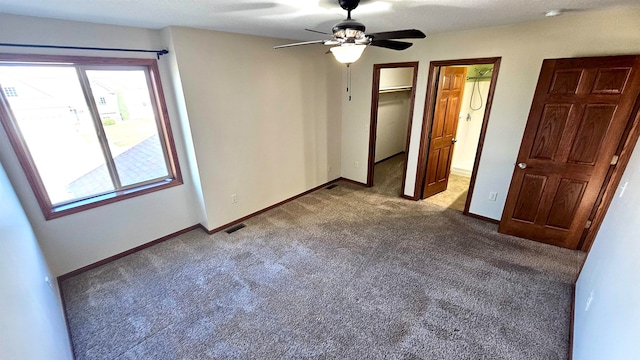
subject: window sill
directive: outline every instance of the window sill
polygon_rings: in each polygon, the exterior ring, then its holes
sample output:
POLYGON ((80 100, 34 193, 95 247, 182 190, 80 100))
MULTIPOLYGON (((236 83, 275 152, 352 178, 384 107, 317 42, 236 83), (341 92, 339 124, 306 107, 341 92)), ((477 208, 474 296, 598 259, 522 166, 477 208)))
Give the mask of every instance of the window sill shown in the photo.
POLYGON ((183 184, 182 179, 166 179, 160 181, 131 188, 124 190, 116 191, 89 198, 80 200, 65 204, 53 206, 49 209, 44 209, 45 219, 50 220, 77 213, 105 205, 132 198, 138 196, 151 193, 183 184))

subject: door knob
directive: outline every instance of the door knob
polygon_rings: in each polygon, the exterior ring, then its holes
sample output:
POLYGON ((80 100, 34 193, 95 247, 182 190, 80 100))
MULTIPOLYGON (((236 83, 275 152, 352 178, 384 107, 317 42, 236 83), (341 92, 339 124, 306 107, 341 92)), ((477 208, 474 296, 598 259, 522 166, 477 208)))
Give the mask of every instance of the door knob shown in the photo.
POLYGON ((458 140, 454 138, 450 141, 452 141, 452 143, 456 143, 458 140))
POLYGON ((526 163, 520 162, 522 163, 518 163, 517 166, 521 169, 526 169, 528 165, 526 163))

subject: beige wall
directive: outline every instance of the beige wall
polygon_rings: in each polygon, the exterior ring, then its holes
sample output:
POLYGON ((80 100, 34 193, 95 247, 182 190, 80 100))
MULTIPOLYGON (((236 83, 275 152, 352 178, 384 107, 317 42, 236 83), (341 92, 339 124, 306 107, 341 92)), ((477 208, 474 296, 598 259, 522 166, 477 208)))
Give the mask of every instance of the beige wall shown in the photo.
POLYGON ((498 56, 502 58, 492 110, 470 212, 495 219, 500 219, 513 169, 541 65, 543 59, 550 58, 640 53, 640 6, 569 14, 554 18, 547 18, 535 22, 452 33, 432 34, 423 40, 415 41, 413 47, 403 52, 397 52, 369 47, 361 59, 351 66, 353 97, 352 102, 343 102, 342 155, 342 176, 358 181, 366 181, 366 167, 354 168, 353 162, 366 163, 367 156, 371 79, 373 64, 390 62, 419 61, 420 65, 408 163, 408 170, 404 193, 413 194, 416 175, 418 146, 426 91, 427 74, 430 61, 441 60, 498 56), (498 201, 488 201, 488 194, 493 191, 498 193, 498 201))
POLYGON ((213 229, 332 180, 340 176, 340 94, 341 86, 339 68, 330 56, 324 56, 325 49, 320 46, 273 50, 272 46, 286 42, 282 40, 177 27, 168 30, 172 39, 191 130, 206 213, 206 227, 213 229), (238 203, 232 203, 232 194, 237 195, 238 203))

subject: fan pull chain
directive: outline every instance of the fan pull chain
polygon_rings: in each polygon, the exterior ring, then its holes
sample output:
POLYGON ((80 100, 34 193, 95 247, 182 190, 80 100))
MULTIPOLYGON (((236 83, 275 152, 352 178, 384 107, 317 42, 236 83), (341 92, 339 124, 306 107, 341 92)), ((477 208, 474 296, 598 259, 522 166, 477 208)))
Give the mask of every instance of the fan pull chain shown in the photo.
POLYGON ((352 96, 351 95, 351 71, 350 64, 347 64, 347 87, 348 101, 351 101, 352 96))

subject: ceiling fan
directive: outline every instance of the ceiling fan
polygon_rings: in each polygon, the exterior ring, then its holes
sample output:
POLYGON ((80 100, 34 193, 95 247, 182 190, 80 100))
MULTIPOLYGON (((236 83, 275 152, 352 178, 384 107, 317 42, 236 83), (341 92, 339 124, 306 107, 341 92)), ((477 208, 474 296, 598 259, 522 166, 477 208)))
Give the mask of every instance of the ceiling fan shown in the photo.
POLYGON ((332 29, 332 34, 306 29, 305 30, 319 33, 327 35, 332 35, 332 39, 308 41, 275 46, 274 49, 278 49, 304 45, 317 44, 323 44, 329 46, 333 46, 330 49, 337 61, 348 65, 358 60, 367 46, 374 46, 386 48, 394 50, 404 50, 412 46, 412 43, 401 41, 395 39, 421 39, 427 37, 422 31, 413 29, 382 32, 365 34, 365 25, 351 18, 351 11, 359 6, 360 0, 338 0, 340 5, 348 14, 346 19, 334 25, 332 29))

